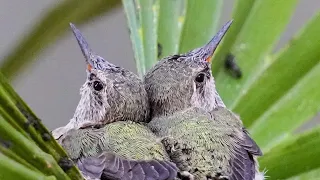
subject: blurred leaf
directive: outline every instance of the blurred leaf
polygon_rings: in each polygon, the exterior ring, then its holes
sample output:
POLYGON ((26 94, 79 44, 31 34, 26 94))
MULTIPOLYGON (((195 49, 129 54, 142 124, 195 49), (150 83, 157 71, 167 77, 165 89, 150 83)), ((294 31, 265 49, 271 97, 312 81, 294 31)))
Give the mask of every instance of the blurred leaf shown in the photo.
POLYGON ((135 58, 136 65, 137 71, 139 76, 142 77, 145 72, 146 72, 145 61, 143 45, 140 33, 139 34, 140 28, 140 23, 138 20, 138 16, 136 8, 134 3, 133 0, 122 0, 123 5, 124 9, 127 19, 128 25, 130 32, 131 43, 132 45, 135 58))
POLYGON ((160 0, 159 20, 158 31, 158 42, 162 48, 161 53, 160 58, 175 54, 177 54, 179 49, 179 45, 182 25, 183 25, 185 17, 185 10, 186 2, 188 1, 182 0, 160 0))
POLYGON ((8 123, 3 119, 1 117, 0 122, 0 136, 2 140, 10 142, 11 145, 8 148, 35 167, 41 172, 45 173, 47 175, 53 175, 57 177, 59 179, 69 179, 68 177, 60 167, 57 162, 56 162, 52 156, 44 152, 32 141, 26 137, 25 137, 17 131, 8 123))
POLYGON ((0 171, 1 171, 0 175, 0 179, 11 180, 17 180, 15 179, 24 180, 33 180, 37 179, 46 180, 55 180, 56 178, 52 176, 46 176, 43 174, 42 173, 31 170, 9 158, 4 155, 0 153, 0 171))
POLYGON ((158 21, 159 1, 157 0, 136 0, 137 4, 137 7, 139 14, 140 25, 141 37, 143 44, 144 51, 145 67, 147 69, 151 68, 156 62, 157 60, 158 49, 157 48, 157 40, 158 36, 157 35, 158 21))
POLYGON ((252 8, 250 13, 239 34, 231 52, 236 58, 241 69, 244 73, 241 79, 235 79, 228 74, 221 68, 216 79, 217 83, 217 89, 228 108, 233 109, 234 105, 238 100, 238 98, 242 93, 246 93, 244 89, 252 83, 252 80, 256 75, 257 68, 262 64, 263 57, 269 53, 277 42, 279 37, 289 21, 294 11, 297 4, 297 0, 283 1, 274 0, 266 1, 261 1, 256 2, 252 8))
POLYGON ((232 15, 233 22, 231 26, 220 44, 213 58, 212 62, 212 68, 213 76, 216 77, 218 71, 222 66, 227 54, 229 53, 231 48, 235 41, 249 13, 250 13, 255 0, 236 0, 235 3, 232 15))
POLYGON ((260 147, 266 151, 278 143, 285 138, 291 136, 293 131, 300 126, 304 122, 310 119, 315 116, 320 109, 320 90, 319 92, 320 84, 314 81, 320 78, 320 62, 315 67, 300 80, 289 92, 276 102, 277 103, 267 111, 260 118, 256 120, 252 127, 250 128, 250 132, 253 137, 260 147))
POLYGON ((32 29, 25 37, 6 57, 2 62, 0 70, 7 78, 11 79, 19 72, 33 61, 35 61, 38 54, 50 45, 52 44, 60 38, 62 34, 69 30, 69 23, 72 22, 76 24, 82 24, 107 12, 120 5, 121 1, 115 0, 107 0, 85 1, 81 1, 81 3, 77 0, 65 0, 67 1, 62 1, 55 7, 50 10, 32 29))
MULTIPOLYGON (((5 133, 0 135, 1 138, 10 142, 14 140, 20 142, 21 141, 30 142, 34 141, 39 147, 43 152, 40 153, 38 149, 37 149, 37 153, 42 154, 48 153, 53 156, 49 158, 47 154, 46 157, 50 159, 44 159, 49 163, 53 157, 55 161, 60 162, 62 159, 71 161, 64 150, 54 139, 51 134, 48 130, 42 123, 40 119, 38 118, 13 89, 0 72, 0 101, 2 102, 0 105, 0 114, 5 119, 0 121, 5 121, 0 123, 1 128, 5 128, 7 130, 10 128, 14 129, 14 131, 4 131, 0 133, 5 133), (13 137, 19 137, 19 141, 18 140, 13 137), (8 139, 4 139, 5 136, 8 139)), ((78 169, 73 165, 67 172, 68 175, 76 179, 81 179, 82 177, 78 169)), ((30 153, 29 155, 20 145, 19 149, 21 148, 22 152, 18 153, 14 151, 15 153, 24 159, 29 160, 22 155, 26 155, 29 157, 30 153)), ((35 152, 34 149, 29 151, 35 152)), ((29 148, 33 147, 30 144, 29 148)), ((38 148, 36 145, 34 148, 38 148)), ((27 161, 30 163, 33 161, 27 161)))
POLYGON ((248 85, 236 103, 234 110, 239 113, 247 126, 251 126, 254 120, 255 120, 264 113, 276 102, 306 74, 320 61, 320 40, 320 14, 317 14, 304 28, 296 37, 292 39, 288 45, 277 55, 275 57, 265 58, 265 68, 255 76, 255 80, 250 87, 248 85), (260 100, 261 97, 265 97, 263 101, 260 100))
POLYGON ((298 176, 292 177, 286 180, 311 180, 316 179, 320 177, 320 168, 314 170, 308 171, 305 173, 299 174, 298 176))
POLYGON ((259 160, 261 169, 266 168, 267 172, 267 176, 270 176, 269 180, 282 179, 292 177, 299 174, 319 168, 320 168, 320 162, 319 158, 320 150, 320 128, 316 128, 316 129, 297 136, 292 137, 288 140, 280 145, 274 148, 267 153, 261 158, 259 160))
POLYGON ((31 170, 38 172, 41 172, 24 159, 19 156, 9 149, 10 148, 7 148, 11 146, 11 142, 7 141, 5 141, 2 139, 0 139, 0 152, 3 156, 4 155, 9 158, 31 170))
POLYGON ((179 53, 184 53, 192 49, 197 48, 208 42, 213 36, 217 30, 223 4, 223 0, 187 0, 187 6, 185 18, 185 23, 184 21, 180 42, 179 49, 179 53))

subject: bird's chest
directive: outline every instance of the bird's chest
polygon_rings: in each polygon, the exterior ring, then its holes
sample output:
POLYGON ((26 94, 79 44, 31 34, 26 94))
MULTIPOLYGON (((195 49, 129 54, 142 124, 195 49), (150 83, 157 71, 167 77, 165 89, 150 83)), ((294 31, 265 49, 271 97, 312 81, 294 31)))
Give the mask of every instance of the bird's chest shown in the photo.
POLYGON ((125 124, 127 125, 110 127, 107 130, 107 135, 109 140, 108 147, 110 150, 126 158, 133 159, 155 159, 153 158, 160 159, 166 158, 164 152, 165 152, 161 143, 157 141, 157 137, 146 127, 141 125, 135 124, 125 124))
POLYGON ((212 120, 201 120, 195 121, 189 120, 191 121, 181 121, 180 123, 172 125, 167 131, 169 136, 174 138, 180 149, 182 157, 193 170, 190 171, 197 171, 196 174, 199 173, 199 176, 206 174, 224 173, 228 171, 227 167, 232 149, 229 142, 228 136, 228 132, 223 130, 225 128, 217 126, 212 120))

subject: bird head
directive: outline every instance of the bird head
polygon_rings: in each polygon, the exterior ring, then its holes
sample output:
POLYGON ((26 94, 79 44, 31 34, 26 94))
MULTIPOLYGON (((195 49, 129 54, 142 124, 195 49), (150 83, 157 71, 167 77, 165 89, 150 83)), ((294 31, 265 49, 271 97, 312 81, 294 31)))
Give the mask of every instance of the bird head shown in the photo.
POLYGON ((147 72, 144 78, 145 87, 147 91, 150 103, 152 117, 171 114, 174 112, 191 107, 197 107, 202 108, 208 111, 220 106, 225 108, 225 106, 216 90, 214 80, 211 71, 211 66, 210 61, 218 45, 230 26, 233 20, 227 22, 209 42, 203 46, 195 49, 183 54, 175 55, 164 58, 157 63, 154 67, 147 72))
POLYGON ((73 120, 76 121, 79 127, 102 125, 117 121, 123 121, 128 120, 138 122, 149 120, 149 105, 147 95, 142 82, 135 74, 125 69, 112 64, 93 52, 82 34, 74 25, 70 23, 71 28, 86 61, 86 67, 87 77, 85 82, 82 86, 80 90, 81 99, 76 109, 73 120))

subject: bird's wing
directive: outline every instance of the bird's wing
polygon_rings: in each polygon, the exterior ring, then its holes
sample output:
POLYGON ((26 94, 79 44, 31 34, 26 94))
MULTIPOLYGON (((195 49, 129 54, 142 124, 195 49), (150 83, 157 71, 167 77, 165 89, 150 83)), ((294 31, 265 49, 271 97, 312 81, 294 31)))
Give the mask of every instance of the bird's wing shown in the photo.
POLYGON ((249 132, 244 128, 243 127, 244 140, 241 142, 243 142, 242 145, 246 151, 247 151, 251 154, 257 156, 262 156, 263 154, 261 150, 254 140, 250 137, 249 132))
POLYGON ((241 139, 235 136, 237 144, 235 146, 234 150, 234 154, 231 159, 230 161, 231 165, 232 175, 230 180, 254 180, 256 172, 256 163, 257 163, 254 158, 254 156, 261 156, 262 152, 258 146, 253 139, 249 136, 248 132, 244 129, 243 132, 243 136, 241 139))
POLYGON ((233 145, 233 149, 232 154, 230 161, 232 174, 229 180, 254 180, 257 163, 254 156, 261 156, 262 152, 259 147, 255 142, 250 136, 248 132, 243 126, 239 116, 238 116, 226 108, 219 108, 212 112, 215 119, 215 121, 220 121, 221 125, 225 126, 225 129, 230 129, 229 133, 227 133, 233 145))
POLYGON ((92 178, 114 180, 173 180, 177 175, 178 168, 172 162, 156 160, 143 160, 139 161, 135 160, 129 160, 118 156, 113 153, 103 153, 98 156, 94 157, 94 156, 89 157, 80 159, 77 161, 77 165, 83 174, 92 178))

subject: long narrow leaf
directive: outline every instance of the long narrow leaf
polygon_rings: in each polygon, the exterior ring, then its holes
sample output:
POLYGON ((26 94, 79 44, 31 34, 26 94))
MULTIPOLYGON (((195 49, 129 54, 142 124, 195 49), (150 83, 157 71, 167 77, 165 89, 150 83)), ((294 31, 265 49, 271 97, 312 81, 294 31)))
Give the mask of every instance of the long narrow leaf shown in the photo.
POLYGON ((158 17, 159 5, 159 1, 155 0, 137 0, 138 5, 137 3, 139 14, 139 16, 141 27, 140 27, 143 45, 144 51, 145 64, 146 70, 150 68, 156 63, 157 59, 158 50, 157 39, 158 17))
POLYGON ((320 177, 320 168, 317 169, 309 171, 306 172, 293 177, 286 179, 289 180, 315 180, 320 177))
POLYGON ((261 75, 256 77, 255 82, 241 95, 239 100, 236 104, 234 110, 239 113, 247 126, 250 126, 254 120, 255 120, 264 113, 266 113, 267 109, 281 97, 296 83, 311 69, 320 61, 320 40, 320 13, 313 18, 298 36, 292 39, 288 45, 272 60, 268 59, 272 64, 265 68, 261 75), (263 97, 263 100, 260 98, 263 97))
POLYGON ((0 179, 11 180, 17 180, 15 179, 24 180, 34 180, 38 179, 45 180, 55 180, 56 178, 52 176, 46 176, 43 174, 39 172, 31 170, 20 164, 0 153, 0 179))
MULTIPOLYGON (((22 165, 26 166, 25 167, 30 169, 31 170, 39 172, 41 171, 38 170, 24 159, 19 156, 10 150, 9 148, 11 145, 11 143, 9 141, 5 142, 2 141, 4 140, 0 140, 0 153, 1 153, 11 159, 22 165), (3 144, 3 143, 7 143, 8 144, 3 144)), ((1 175, 1 170, 0 173, 1 175)))
POLYGON ((222 43, 220 44, 217 52, 215 53, 212 65, 212 71, 214 76, 217 77, 218 73, 217 73, 220 68, 221 68, 226 56, 229 52, 237 37, 248 15, 251 11, 253 4, 257 1, 253 0, 236 0, 234 7, 232 16, 233 22, 232 26, 229 28, 228 32, 223 39, 222 43))
MULTIPOLYGON (((14 128, 19 131, 20 135, 24 135, 25 138, 31 139, 38 144, 43 151, 48 153, 52 155, 57 162, 64 159, 68 161, 68 156, 64 150, 54 139, 51 134, 41 121, 31 110, 20 97, 13 89, 6 80, 0 72, 0 98, 2 103, 0 105, 0 111, 3 117, 8 122, 15 125, 14 128), (29 136, 25 134, 28 132, 29 136), (20 131, 23 129, 25 131, 20 131)), ((82 177, 80 173, 76 167, 72 166, 67 172, 69 176, 77 179, 81 179, 82 177)))
POLYGON ((223 0, 187 0, 187 8, 186 12, 185 19, 181 36, 179 49, 179 53, 184 53, 192 49, 197 48, 201 46, 210 40, 217 30, 222 7, 223 3, 223 0))
POLYGON ((137 71, 139 76, 142 77, 146 71, 144 54, 143 45, 140 32, 140 23, 138 20, 139 15, 138 14, 134 3, 133 0, 122 0, 122 2, 127 19, 128 25, 130 32, 130 34, 131 42, 135 58, 136 65, 137 71))
POLYGON ((272 147, 280 142, 285 138, 292 135, 291 133, 297 128, 305 122, 313 117, 319 112, 320 108, 320 90, 319 92, 320 84, 314 81, 320 78, 320 63, 319 63, 304 77, 283 97, 262 116, 257 120, 250 129, 250 131, 253 137, 265 152, 272 147))
POLYGON ((10 150, 11 150, 18 155, 27 161, 39 170, 47 175, 53 175, 62 180, 63 179, 67 179, 65 180, 71 179, 64 172, 60 167, 58 164, 51 155, 47 154, 40 149, 34 142, 28 139, 22 135, 17 131, 8 123, 3 119, 0 119, 0 136, 2 139, 11 143, 10 150))
POLYGON ((160 58, 165 57, 169 55, 177 54, 179 49, 179 45, 181 32, 181 28, 183 24, 185 17, 185 11, 186 1, 184 0, 160 0, 159 20, 158 31, 158 43, 160 44, 161 50, 160 54, 160 58))
POLYGON ((63 33, 69 30, 69 23, 72 22, 78 24, 82 24, 87 21, 99 16, 106 12, 107 12, 114 8, 121 3, 121 1, 115 0, 107 0, 85 1, 81 1, 81 3, 77 0, 70 0, 62 2, 48 12, 48 14, 43 17, 38 24, 32 27, 34 27, 17 46, 6 57, 2 62, 0 70, 7 78, 11 79, 19 72, 29 64, 33 61, 36 61, 35 57, 43 50, 56 41, 60 38, 63 33))
POLYGON ((227 74, 222 68, 217 77, 217 88, 224 101, 227 106, 232 109, 240 94, 245 93, 246 87, 251 84, 252 79, 254 78, 256 69, 261 65, 263 59, 272 49, 285 28, 290 19, 290 18, 294 11, 297 4, 297 0, 284 1, 272 0, 265 1, 261 0, 256 2, 253 7, 233 47, 231 52, 236 58, 241 69, 244 73, 241 79, 236 79, 227 74))
POLYGON ((287 178, 309 171, 320 168, 319 153, 320 155, 320 128, 313 129, 315 130, 307 132, 302 135, 293 137, 284 143, 271 150, 267 153, 260 159, 260 165, 262 169, 266 168, 270 180, 283 179, 287 178))

